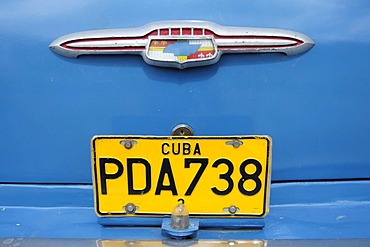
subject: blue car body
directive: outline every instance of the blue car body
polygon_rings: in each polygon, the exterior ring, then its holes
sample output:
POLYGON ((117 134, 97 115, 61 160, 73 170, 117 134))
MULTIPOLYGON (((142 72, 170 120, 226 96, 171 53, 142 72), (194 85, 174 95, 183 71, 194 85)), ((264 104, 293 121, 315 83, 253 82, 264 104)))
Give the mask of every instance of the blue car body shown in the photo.
POLYGON ((117 1, 57 0, 53 1, 19 0, 0 3, 0 194, 0 238, 19 238, 164 239, 160 227, 151 226, 138 231, 136 227, 102 227, 98 222, 93 207, 90 140, 95 135, 170 135, 173 127, 180 123, 186 123, 194 129, 195 135, 206 136, 250 135, 270 135, 273 141, 272 164, 271 207, 263 230, 250 231, 243 229, 200 229, 197 239, 349 239, 370 238, 370 80, 370 3, 366 1, 241 1, 117 1), (280 28, 298 31, 312 38, 317 45, 302 55, 288 56, 280 54, 236 54, 224 55, 217 64, 197 68, 179 69, 157 67, 146 64, 140 56, 83 56, 77 59, 65 58, 50 51, 48 47, 53 40, 67 34, 86 30, 134 27, 161 20, 205 20, 228 26, 242 26, 280 28))

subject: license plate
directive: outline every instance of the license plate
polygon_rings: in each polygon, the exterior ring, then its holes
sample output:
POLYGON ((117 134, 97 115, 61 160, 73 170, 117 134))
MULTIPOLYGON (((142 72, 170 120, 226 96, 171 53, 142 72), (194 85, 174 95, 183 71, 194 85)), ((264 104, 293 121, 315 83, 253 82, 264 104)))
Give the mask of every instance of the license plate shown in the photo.
POLYGON ((170 214, 179 200, 183 200, 191 216, 202 217, 263 217, 268 213, 269 203, 271 140, 269 136, 209 137, 166 137, 144 136, 97 136, 92 139, 93 176, 95 200, 95 210, 99 216, 161 216, 170 214))

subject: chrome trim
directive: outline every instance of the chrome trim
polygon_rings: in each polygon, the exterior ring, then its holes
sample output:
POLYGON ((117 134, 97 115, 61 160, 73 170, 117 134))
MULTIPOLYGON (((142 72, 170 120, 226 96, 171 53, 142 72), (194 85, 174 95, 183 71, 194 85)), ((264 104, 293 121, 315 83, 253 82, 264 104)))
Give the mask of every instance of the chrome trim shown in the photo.
POLYGON ((190 67, 207 65, 216 63, 224 53, 283 53, 287 55, 294 55, 305 52, 313 47, 315 43, 312 39, 305 35, 297 32, 287 30, 266 28, 240 27, 222 26, 215 23, 204 21, 161 21, 152 23, 139 27, 88 31, 69 34, 61 37, 52 42, 49 47, 53 51, 60 55, 67 57, 75 58, 81 55, 118 54, 136 54, 141 55, 148 64, 159 66, 183 68, 190 67), (196 39, 202 40, 211 38, 213 40, 215 47, 214 55, 211 59, 207 58, 203 59, 199 58, 176 61, 172 58, 163 60, 159 59, 154 59, 148 56, 150 41, 154 39, 171 40, 179 39, 185 41, 196 39))

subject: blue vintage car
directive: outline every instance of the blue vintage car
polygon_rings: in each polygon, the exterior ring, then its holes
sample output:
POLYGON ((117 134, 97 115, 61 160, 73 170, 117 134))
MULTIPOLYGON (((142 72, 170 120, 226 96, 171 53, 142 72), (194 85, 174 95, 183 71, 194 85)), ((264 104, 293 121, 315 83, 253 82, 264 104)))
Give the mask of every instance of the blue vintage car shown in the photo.
MULTIPOLYGON (((4 1, 0 3, 0 137, 0 245, 9 246, 44 245, 123 246, 190 245, 209 246, 236 245, 244 246, 329 245, 370 245, 370 97, 370 3, 366 1, 184 1, 97 1, 70 0, 30 1, 4 1), (247 138, 264 139, 268 145, 263 152, 268 155, 262 166, 264 177, 252 177, 258 171, 246 171, 246 178, 256 189, 262 180, 261 186, 263 213, 242 213, 244 202, 238 191, 245 196, 254 196, 253 191, 245 188, 244 170, 233 164, 235 178, 221 170, 215 179, 207 175, 207 190, 199 176, 184 195, 180 195, 181 172, 172 170, 166 155, 188 155, 198 157, 208 144, 197 143, 198 139, 207 143, 224 138, 232 150, 248 146, 247 138), (150 171, 143 159, 129 162, 142 164, 146 170, 137 175, 131 171, 131 180, 147 175, 139 190, 131 183, 131 194, 152 193, 152 197, 140 197, 160 213, 139 212, 141 205, 122 204, 121 211, 109 208, 115 203, 123 203, 118 193, 101 206, 104 186, 112 189, 112 180, 127 172, 127 182, 130 190, 129 165, 123 164, 119 175, 120 165, 100 150, 105 149, 111 152, 116 148, 95 143, 102 137, 109 139, 116 138, 124 153, 149 139, 162 140, 160 144, 151 144, 135 155, 142 158, 156 145, 159 151, 153 157, 164 161, 155 169, 149 159, 150 171), (169 212, 177 205, 166 198, 184 197, 186 206, 194 189, 200 188, 214 194, 200 194, 189 207, 190 219, 198 219, 199 227, 187 240, 172 240, 163 228, 163 219, 169 219, 169 212), (131 53, 124 47, 118 52, 115 46, 132 42, 133 33, 140 38, 129 45, 131 53), (213 215, 212 206, 224 204, 225 211, 213 215), (235 204, 229 203, 226 194, 231 193, 227 184, 233 188, 235 204), (298 52, 288 50, 306 42, 310 46, 298 52), (230 37, 239 41, 224 45, 222 57, 220 44, 230 37), (181 136, 193 133, 194 137, 171 137, 176 126, 181 136), (176 55, 176 61, 161 57, 165 52, 176 55), (196 26, 175 23, 193 23, 189 20, 200 20, 196 26), (268 47, 258 42, 273 39, 268 47), (104 168, 98 156, 108 159, 104 168), (207 43, 206 53, 196 53, 207 43), (234 49, 237 42, 242 48, 234 49), (176 182, 178 189, 170 187, 176 182), (161 51, 160 55, 149 51, 161 51)), ((224 158, 220 164, 231 169, 223 151, 212 144, 202 156, 224 158)), ((212 168, 210 159, 205 174, 212 168)), ((258 207, 251 203, 250 210, 258 207)))

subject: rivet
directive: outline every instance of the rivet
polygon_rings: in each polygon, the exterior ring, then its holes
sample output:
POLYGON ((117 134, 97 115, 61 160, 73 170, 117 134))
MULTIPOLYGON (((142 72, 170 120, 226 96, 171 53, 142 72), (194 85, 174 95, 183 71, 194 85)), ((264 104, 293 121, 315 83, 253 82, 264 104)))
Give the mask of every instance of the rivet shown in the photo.
POLYGON ((135 213, 138 208, 138 207, 134 205, 136 204, 131 203, 129 203, 125 205, 124 208, 127 214, 135 214, 135 213))
POLYGON ((227 141, 226 144, 227 145, 234 146, 232 147, 237 148, 241 146, 242 144, 243 146, 243 142, 239 140, 235 140, 231 141, 227 141))
POLYGON ((135 144, 136 146, 137 142, 132 140, 123 140, 125 141, 121 141, 120 144, 124 146, 126 149, 131 149, 135 144))
POLYGON ((223 208, 223 211, 228 212, 231 214, 235 214, 238 210, 239 212, 239 208, 235 206, 231 205, 233 206, 223 208))

